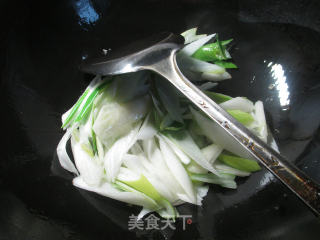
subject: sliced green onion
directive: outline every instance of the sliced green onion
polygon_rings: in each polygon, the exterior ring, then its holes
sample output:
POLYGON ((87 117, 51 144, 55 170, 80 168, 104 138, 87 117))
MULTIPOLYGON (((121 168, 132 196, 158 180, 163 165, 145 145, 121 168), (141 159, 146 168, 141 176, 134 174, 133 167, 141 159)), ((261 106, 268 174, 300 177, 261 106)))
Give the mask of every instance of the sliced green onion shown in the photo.
POLYGON ((205 169, 195 162, 196 161, 191 160, 189 164, 186 166, 187 170, 189 173, 189 174, 192 173, 202 173, 200 174, 208 173, 208 170, 205 169))
POLYGON ((254 104, 249 100, 243 97, 237 97, 233 98, 220 104, 220 106, 226 110, 240 110, 245 112, 250 113, 254 110, 254 104))
POLYGON ((130 192, 128 188, 124 187, 122 184, 118 184, 118 182, 114 182, 116 183, 110 183, 112 186, 118 190, 122 191, 123 192, 130 192))
POLYGON ((254 120, 253 116, 250 114, 246 112, 239 110, 227 110, 228 113, 237 120, 244 125, 247 125, 253 122, 254 120))
POLYGON ((78 128, 74 128, 72 131, 72 136, 76 142, 79 142, 80 140, 80 133, 78 128))
POLYGON ((207 35, 205 34, 197 35, 196 32, 197 32, 197 28, 194 28, 190 29, 180 34, 184 37, 185 40, 185 44, 187 44, 200 39, 201 38, 205 37, 207 35))
POLYGON ((237 186, 235 180, 234 182, 235 176, 230 174, 223 174, 223 177, 219 177, 213 174, 205 174, 191 173, 190 176, 191 180, 200 182, 204 182, 209 183, 221 185, 223 187, 235 189, 237 186))
POLYGON ((165 207, 165 209, 161 209, 157 211, 161 217, 166 218, 172 218, 174 221, 178 214, 178 213, 175 207, 173 207, 171 203, 167 200, 163 198, 159 204, 160 204, 165 207))
POLYGON ((229 40, 225 40, 221 41, 222 46, 226 46, 227 45, 234 40, 232 39, 227 39, 229 40))
POLYGON ((179 54, 181 54, 185 56, 192 56, 199 48, 212 39, 215 35, 216 34, 210 34, 210 35, 203 37, 187 45, 183 48, 180 50, 179 54))
POLYGON ((215 61, 214 63, 219 66, 226 68, 238 68, 236 64, 235 66, 235 64, 231 62, 219 61, 215 61))
POLYGON ((233 168, 227 165, 220 162, 218 164, 216 161, 214 165, 217 170, 221 173, 228 174, 232 174, 236 176, 245 177, 250 175, 251 174, 250 172, 242 171, 238 169, 233 168))
MULTIPOLYGON (((142 192, 138 191, 132 187, 120 181, 115 181, 115 183, 117 186, 118 187, 114 187, 124 193, 131 193, 135 194, 137 193, 143 197, 143 201, 140 202, 145 204, 144 205, 144 207, 146 207, 145 205, 148 205, 147 209, 151 209, 155 210, 159 208, 159 206, 155 200, 151 198, 147 195, 142 192)), ((129 198, 127 202, 130 203, 129 201, 132 200, 129 198)), ((111 185, 109 186, 113 186, 109 183, 106 183, 111 185)))
POLYGON ((230 97, 230 96, 219 93, 217 93, 209 91, 204 91, 205 94, 217 103, 219 104, 221 103, 232 99, 232 97, 230 97))
POLYGON ((80 122, 81 120, 86 118, 91 109, 93 103, 97 95, 104 90, 104 86, 105 88, 109 82, 107 81, 100 85, 95 89, 92 92, 87 99, 81 111, 78 115, 75 120, 75 122, 80 122))
POLYGON ((94 154, 91 147, 90 148, 87 144, 83 143, 81 145, 82 150, 83 150, 91 157, 95 156, 94 155, 94 154))
POLYGON ((185 125, 181 123, 176 122, 170 126, 164 128, 164 131, 179 131, 185 128, 185 125))
POLYGON ((122 182, 138 191, 139 191, 143 193, 153 199, 158 202, 159 201, 163 198, 153 186, 143 174, 142 173, 140 177, 138 180, 132 181, 120 181, 122 182))
POLYGON ((98 153, 97 146, 96 135, 93 129, 91 129, 91 131, 92 137, 90 138, 89 139, 94 155, 98 153))
POLYGON ((224 59, 227 59, 227 57, 225 53, 225 48, 224 48, 219 40, 218 34, 216 34, 216 41, 219 47, 221 53, 224 59))
POLYGON ((167 114, 162 120, 160 124, 160 131, 177 131, 182 130, 185 126, 185 124, 180 122, 174 121, 169 117, 171 116, 167 114))
POLYGON ((215 180, 219 180, 224 179, 233 180, 235 179, 235 175, 231 174, 221 174, 221 176, 218 176, 214 174, 210 173, 190 173, 190 175, 191 179, 196 178, 205 178, 215 180))
POLYGON ((188 129, 191 136, 192 137, 199 148, 202 148, 208 145, 209 144, 207 139, 203 134, 201 129, 198 124, 194 121, 191 121, 191 122, 188 129))
POLYGON ((205 158, 200 149, 196 144, 192 138, 188 131, 184 130, 180 131, 178 131, 167 133, 166 134, 169 140, 170 140, 186 154, 193 160, 202 167, 215 174, 220 175, 205 158))
POLYGON ((165 208, 167 213, 168 213, 168 217, 172 218, 176 218, 176 213, 175 209, 169 201, 159 194, 157 190, 155 188, 148 180, 143 174, 141 174, 139 179, 138 180, 130 181, 118 181, 122 183, 123 183, 132 188, 144 194, 152 199, 156 201, 156 203, 165 208))
POLYGON ((219 41, 217 37, 217 41, 213 43, 207 44, 198 49, 192 56, 193 57, 200 60, 205 61, 215 61, 224 60, 228 59, 225 52, 225 46, 233 40, 231 39, 223 41, 219 41))
POLYGON ((62 126, 62 128, 64 128, 68 126, 71 121, 74 117, 78 110, 81 104, 87 95, 89 91, 89 89, 87 89, 81 96, 76 103, 72 109, 70 113, 64 122, 62 126))
POLYGON ((244 171, 250 172, 254 172, 260 170, 261 170, 261 168, 257 162, 253 160, 243 158, 229 155, 223 154, 222 154, 218 157, 218 161, 219 160, 227 165, 239 170, 244 171))
MULTIPOLYGON (((227 73, 223 67, 224 71, 223 73, 216 74, 218 73, 210 72, 204 72, 201 74, 201 78, 204 80, 215 81, 223 81, 221 80, 231 79, 231 75, 228 72, 227 73)), ((218 66, 217 64, 216 66, 218 66)))
POLYGON ((155 126, 158 130, 161 129, 161 124, 162 126, 164 125, 163 120, 164 120, 160 113, 155 109, 153 109, 152 112, 153 118, 155 125, 155 126))
POLYGON ((168 113, 162 120, 160 124, 160 131, 162 131, 166 129, 168 127, 173 123, 173 121, 168 113))

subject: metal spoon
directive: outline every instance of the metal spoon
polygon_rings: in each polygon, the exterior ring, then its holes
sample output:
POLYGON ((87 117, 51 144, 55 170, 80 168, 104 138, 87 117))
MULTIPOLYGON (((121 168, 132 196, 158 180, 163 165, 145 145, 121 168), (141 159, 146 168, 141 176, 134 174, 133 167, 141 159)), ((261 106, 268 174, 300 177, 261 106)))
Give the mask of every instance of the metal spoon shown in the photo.
POLYGON ((231 142, 236 142, 247 150, 247 153, 259 161, 306 204, 318 216, 320 216, 320 186, 265 143, 253 134, 201 91, 187 79, 184 76, 179 69, 176 60, 176 53, 183 45, 183 37, 169 33, 162 33, 129 46, 121 51, 116 55, 108 55, 105 57, 84 62, 79 68, 83 71, 89 73, 103 75, 112 75, 139 71, 142 70, 151 70, 161 75, 169 81, 182 93, 204 112, 210 118, 218 125, 217 129, 226 133, 229 137, 231 142))

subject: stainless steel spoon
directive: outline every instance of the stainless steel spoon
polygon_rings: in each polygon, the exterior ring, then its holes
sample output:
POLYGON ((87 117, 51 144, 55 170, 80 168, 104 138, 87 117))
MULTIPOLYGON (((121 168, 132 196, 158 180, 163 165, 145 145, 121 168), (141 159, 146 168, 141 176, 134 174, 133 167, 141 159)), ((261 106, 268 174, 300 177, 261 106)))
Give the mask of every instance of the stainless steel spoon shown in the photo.
POLYGON ((320 186, 299 170, 278 153, 253 134, 201 91, 187 79, 184 76, 179 69, 176 60, 176 53, 183 45, 183 37, 169 33, 163 33, 133 44, 121 51, 117 51, 118 55, 108 55, 99 59, 89 60, 80 66, 81 70, 88 73, 103 75, 113 75, 139 71, 142 70, 151 70, 161 75, 169 81, 182 93, 196 105, 210 118, 217 124, 217 129, 226 133, 229 137, 232 144, 236 143, 246 149, 248 154, 259 161, 305 203, 318 216, 320 216, 320 186))

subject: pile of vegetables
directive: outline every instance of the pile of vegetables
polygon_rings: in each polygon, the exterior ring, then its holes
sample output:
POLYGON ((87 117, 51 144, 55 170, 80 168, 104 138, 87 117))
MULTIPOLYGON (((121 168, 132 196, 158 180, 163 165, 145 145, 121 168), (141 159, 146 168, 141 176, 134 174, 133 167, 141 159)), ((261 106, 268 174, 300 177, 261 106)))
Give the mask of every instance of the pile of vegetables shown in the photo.
MULTIPOLYGON (((186 203, 200 205, 208 190, 208 183, 214 184, 233 189, 237 188, 236 177, 247 177, 253 172, 261 169, 256 161, 244 158, 237 148, 232 147, 217 130, 216 124, 197 109, 173 87, 170 83, 154 73, 144 71, 140 72, 109 77, 96 76, 72 108, 62 116, 62 128, 66 131, 56 149, 62 167, 76 175, 72 182, 75 186, 113 199, 143 207, 139 217, 151 211, 157 211, 161 216, 174 218, 179 215, 175 206, 186 203), (66 148, 70 139, 73 161, 69 157, 66 148)), ((184 73, 199 81, 211 80, 199 86, 205 93, 240 122, 266 142, 268 137, 263 105, 261 101, 254 103, 243 97, 232 97, 209 90, 215 86, 215 82, 230 78, 227 68, 236 68, 236 65, 230 62, 231 57, 226 48, 232 40, 220 41, 217 35, 197 35, 195 28, 182 33, 185 39, 185 47, 178 53, 178 61, 184 73), (213 39, 213 43, 206 43, 213 39)))

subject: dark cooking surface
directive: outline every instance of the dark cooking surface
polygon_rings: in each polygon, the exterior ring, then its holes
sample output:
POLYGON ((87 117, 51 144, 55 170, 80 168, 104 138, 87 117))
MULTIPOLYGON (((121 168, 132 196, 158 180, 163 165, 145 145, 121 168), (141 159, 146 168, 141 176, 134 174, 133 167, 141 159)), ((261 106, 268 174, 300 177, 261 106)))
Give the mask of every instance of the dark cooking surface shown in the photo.
POLYGON ((62 134, 60 127, 60 115, 70 107, 91 78, 79 72, 77 67, 83 59, 104 49, 115 48, 133 40, 161 31, 179 32, 193 26, 200 26, 201 32, 219 32, 222 39, 234 38, 235 45, 231 52, 240 70, 230 70, 233 78, 220 84, 217 90, 233 96, 242 95, 254 100, 260 99, 264 101, 269 124, 280 146, 282 153, 320 182, 319 137, 320 105, 320 61, 319 4, 315 1, 271 1, 267 4, 252 0, 230 1, 221 5, 220 1, 136 1, 96 1, 92 0, 20 1, 11 0, 0 3, 1 24, 0 49, 2 116, 6 118, 3 125, 5 144, 0 162, 0 239, 132 239, 136 238, 177 239, 319 239, 320 223, 309 210, 265 170, 259 172, 246 179, 240 180, 238 190, 228 190, 213 186, 204 201, 203 207, 197 207, 186 204, 178 208, 181 214, 192 214, 193 223, 183 232, 179 221, 176 231, 131 232, 127 230, 128 216, 132 212, 137 214, 140 209, 129 207, 121 203, 76 189, 71 184, 72 177, 61 168, 54 157, 55 148, 62 134), (289 102, 289 107, 280 105, 289 102), (271 87, 275 83, 282 87, 271 87))

